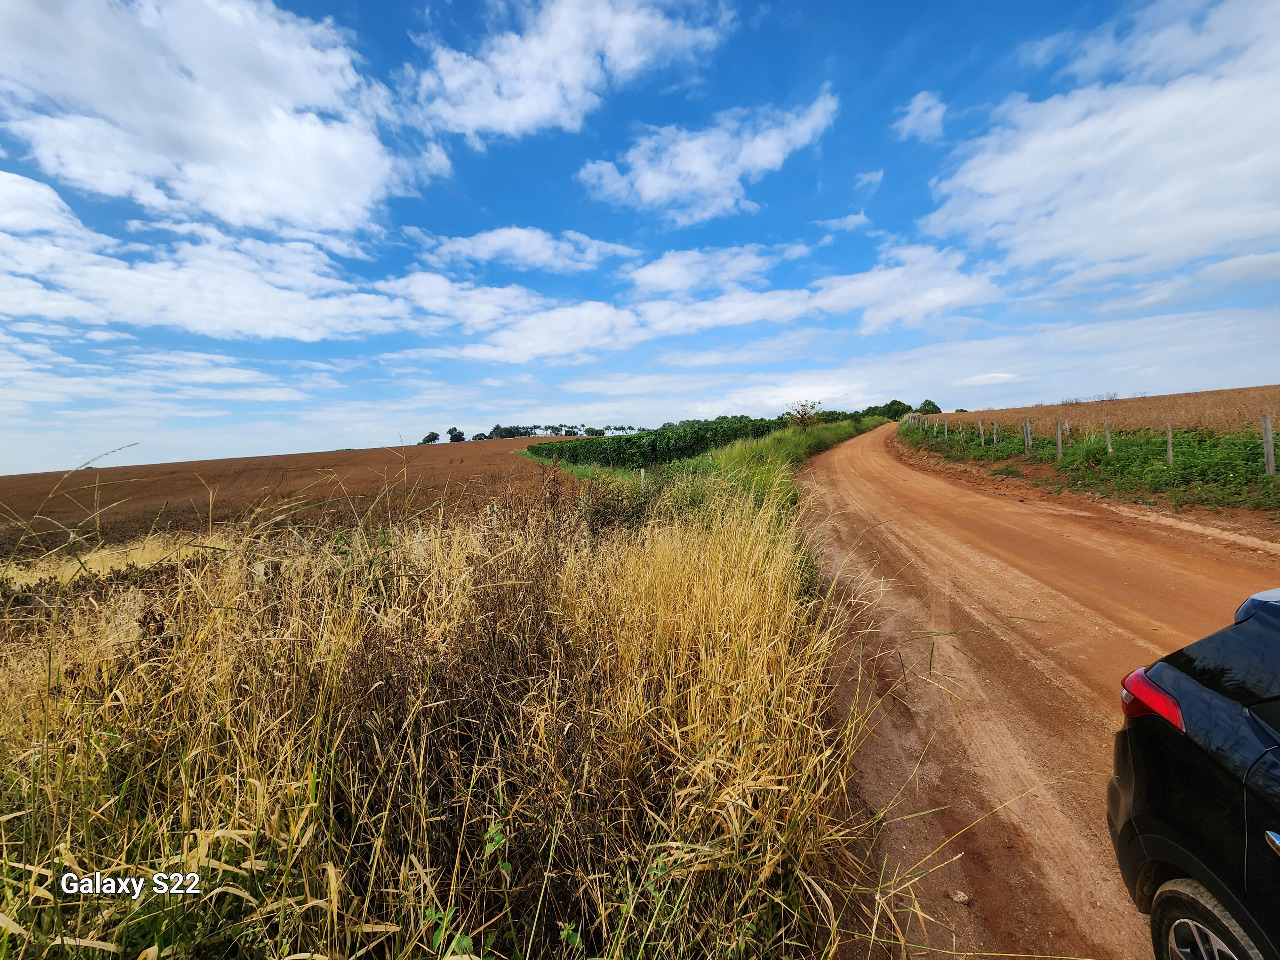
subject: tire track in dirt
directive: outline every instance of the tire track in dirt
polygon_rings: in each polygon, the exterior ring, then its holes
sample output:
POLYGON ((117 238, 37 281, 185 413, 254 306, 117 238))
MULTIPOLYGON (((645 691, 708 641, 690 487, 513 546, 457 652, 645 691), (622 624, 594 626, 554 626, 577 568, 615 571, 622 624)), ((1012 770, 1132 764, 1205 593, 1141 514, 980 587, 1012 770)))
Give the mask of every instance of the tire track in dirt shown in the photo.
POLYGON ((1107 836, 1104 793, 1111 766, 1112 737, 1120 722, 1119 682, 1125 673, 1227 624, 1242 598, 1280 583, 1275 556, 1255 552, 1256 544, 1225 540, 1194 524, 1154 525, 1096 504, 1051 502, 1031 492, 978 489, 911 466, 892 456, 893 425, 846 442, 809 462, 800 477, 826 569, 838 577, 879 579, 878 627, 884 640, 899 646, 903 664, 927 675, 911 681, 905 703, 889 712, 857 762, 865 800, 879 809, 897 799, 880 844, 888 872, 904 872, 950 836, 965 831, 927 864, 946 863, 919 883, 921 906, 933 919, 912 938, 947 950, 1146 960, 1152 955, 1147 926, 1124 891, 1107 836), (903 781, 919 760, 918 775, 903 789, 903 781), (940 807, 941 811, 910 819, 901 818, 940 807))

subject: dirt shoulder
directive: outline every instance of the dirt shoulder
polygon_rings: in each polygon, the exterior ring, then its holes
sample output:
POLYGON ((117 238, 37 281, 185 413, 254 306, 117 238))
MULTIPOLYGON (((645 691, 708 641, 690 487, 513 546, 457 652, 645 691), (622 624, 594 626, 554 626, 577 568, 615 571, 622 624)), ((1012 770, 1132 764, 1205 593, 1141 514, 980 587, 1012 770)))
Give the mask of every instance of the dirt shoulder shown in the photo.
POLYGON ((897 646, 903 669, 928 675, 915 681, 861 754, 859 774, 867 803, 890 811, 880 846, 889 873, 946 863, 920 882, 921 906, 935 920, 915 937, 946 950, 1107 958, 1150 958, 1146 920, 1133 907, 1120 881, 1106 829, 1104 793, 1119 716, 1118 685, 1123 675, 1226 624, 1244 595, 1280 584, 1275 543, 1184 519, 1171 526, 1101 503, 1055 495, 1031 486, 929 469, 896 454, 891 424, 815 457, 802 472, 811 526, 828 572, 841 579, 865 578, 879 583, 878 628, 884 641, 897 646), (935 857, 929 853, 955 835, 935 857))

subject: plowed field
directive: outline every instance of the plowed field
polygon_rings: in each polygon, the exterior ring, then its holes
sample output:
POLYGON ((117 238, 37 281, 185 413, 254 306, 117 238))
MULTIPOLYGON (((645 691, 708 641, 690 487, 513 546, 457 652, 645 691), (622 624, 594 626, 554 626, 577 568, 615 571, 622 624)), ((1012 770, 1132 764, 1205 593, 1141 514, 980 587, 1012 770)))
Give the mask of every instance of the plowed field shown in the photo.
POLYGON ((1022 420, 1031 419, 1034 433, 1039 436, 1053 436, 1055 422, 1067 421, 1077 435, 1101 430, 1105 421, 1115 430, 1164 429, 1169 419, 1175 429, 1206 429, 1220 432, 1259 431, 1262 413, 1271 413, 1280 429, 1280 386, 1273 385, 1157 396, 1047 404, 1021 408, 987 409, 958 414, 944 414, 953 425, 960 422, 971 428, 981 419, 988 429, 994 419, 1016 434, 1022 420))
MULTIPOLYGON (((45 547, 69 540, 68 529, 102 541, 118 542, 141 536, 153 529, 198 530, 217 522, 245 516, 256 508, 279 509, 307 504, 312 509, 363 509, 382 496, 391 509, 422 509, 440 501, 450 510, 471 510, 508 486, 558 482, 551 468, 536 464, 516 452, 543 438, 517 439, 184 462, 78 470, 70 473, 35 473, 0 477, 0 556, 9 556, 25 530, 36 530, 45 547)), ((23 544, 24 552, 36 545, 29 535, 23 544)))

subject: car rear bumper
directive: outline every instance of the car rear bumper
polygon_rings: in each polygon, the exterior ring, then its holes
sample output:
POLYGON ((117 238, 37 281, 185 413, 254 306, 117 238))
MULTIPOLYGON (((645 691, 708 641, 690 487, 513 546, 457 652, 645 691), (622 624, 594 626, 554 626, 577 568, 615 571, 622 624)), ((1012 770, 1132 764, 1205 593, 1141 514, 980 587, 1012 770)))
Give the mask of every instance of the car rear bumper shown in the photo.
POLYGON ((1132 819, 1133 771, 1128 732, 1124 728, 1115 734, 1114 755, 1114 774, 1107 786, 1107 822, 1113 846, 1123 879, 1131 897, 1140 906, 1137 890, 1138 876, 1146 858, 1139 836, 1132 819))

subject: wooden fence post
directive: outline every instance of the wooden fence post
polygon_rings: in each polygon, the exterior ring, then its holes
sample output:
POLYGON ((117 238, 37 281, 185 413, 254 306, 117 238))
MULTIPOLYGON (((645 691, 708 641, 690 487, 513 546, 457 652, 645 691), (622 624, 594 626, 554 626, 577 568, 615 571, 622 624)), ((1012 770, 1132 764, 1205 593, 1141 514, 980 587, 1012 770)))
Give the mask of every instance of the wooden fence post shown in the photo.
POLYGON ((1109 454, 1113 453, 1110 423, 1109 421, 1104 421, 1104 429, 1107 452, 1109 454))
POLYGON ((1055 421, 1056 459, 1060 461, 1063 455, 1063 438, 1062 421, 1055 421))
POLYGON ((945 418, 943 423, 944 427, 944 439, 947 439, 949 436, 949 422, 947 418, 945 418))
POLYGON ((993 423, 993 445, 999 445, 999 421, 995 420, 993 423))
POLYGON ((1023 424, 1024 454, 1030 454, 1032 447, 1032 425, 1030 419, 1024 419, 1023 424))
POLYGON ((1173 445, 1171 419, 1166 418, 1166 456, 1168 465, 1172 467, 1173 461, 1173 445))
POLYGON ((1262 417, 1262 432, 1264 451, 1265 472, 1269 476, 1276 476, 1276 471, 1275 455, 1272 426, 1272 417, 1270 413, 1264 413, 1262 417))
POLYGON ((980 432, 980 446, 985 447, 985 432, 982 421, 978 419, 978 428, 980 432))

